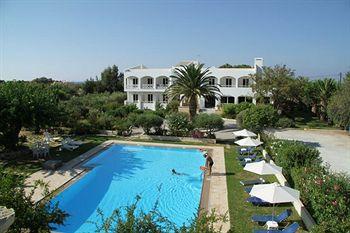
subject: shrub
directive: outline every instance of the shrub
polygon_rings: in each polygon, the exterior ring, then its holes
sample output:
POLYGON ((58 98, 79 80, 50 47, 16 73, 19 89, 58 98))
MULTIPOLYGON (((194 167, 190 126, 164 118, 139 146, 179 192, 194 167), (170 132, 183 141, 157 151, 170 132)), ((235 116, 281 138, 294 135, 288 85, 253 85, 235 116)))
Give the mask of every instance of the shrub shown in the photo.
POLYGON ((272 154, 273 152, 275 162, 280 166, 287 172, 290 173, 291 169, 294 168, 309 166, 322 163, 320 158, 318 150, 301 142, 284 140, 276 141, 272 144, 272 154))
POLYGON ((114 120, 114 125, 113 130, 114 128, 117 132, 117 135, 123 136, 127 136, 131 135, 132 131, 133 124, 130 120, 120 119, 115 121, 114 120))
POLYGON ((254 104, 246 102, 241 102, 243 103, 235 104, 231 103, 227 104, 223 104, 223 116, 227 118, 236 118, 237 114, 238 114, 243 111, 253 106, 254 106, 254 104))
POLYGON ((292 119, 285 117, 283 117, 279 119, 276 124, 277 127, 286 128, 291 128, 295 127, 295 123, 292 119))
MULTIPOLYGON (((0 166, 0 206, 5 206, 8 208, 13 208, 15 212, 15 220, 13 224, 10 228, 9 232, 50 232, 52 229, 51 224, 63 224, 65 219, 69 215, 58 208, 57 205, 51 205, 44 201, 36 203, 32 200, 34 192, 26 192, 27 185, 25 185, 25 178, 9 171, 5 171, 0 166)), ((38 181, 32 188, 35 190, 39 185, 38 181)), ((47 188, 44 187, 45 192, 47 195, 47 188)))
POLYGON ((181 112, 176 112, 178 113, 173 113, 167 116, 166 118, 168 127, 171 135, 176 136, 187 136, 191 130, 193 128, 192 127, 189 120, 189 114, 181 112))
POLYGON ((177 100, 172 100, 167 104, 166 108, 166 112, 169 113, 178 112, 178 109, 180 105, 180 102, 177 100))
POLYGON ((213 131, 218 129, 222 129, 224 125, 224 121, 223 120, 219 115, 213 114, 202 113, 202 114, 197 115, 194 120, 194 126, 197 128, 206 130, 208 137, 212 137, 213 131))
POLYGON ((96 133, 97 131, 96 127, 87 120, 86 119, 84 120, 78 120, 74 126, 73 129, 74 133, 78 135, 91 134, 96 133))
POLYGON ((301 191, 301 199, 314 218, 318 226, 312 229, 312 232, 329 232, 331 233, 346 232, 350 229, 350 179, 348 175, 336 173, 332 173, 326 168, 322 166, 313 166, 309 167, 302 167, 293 169, 292 176, 295 184, 295 188, 301 191))
POLYGON ((257 132, 261 132, 264 128, 274 126, 276 122, 278 119, 278 115, 276 110, 270 105, 255 105, 241 112, 238 120, 237 123, 240 128, 246 128, 257 132))
POLYGON ((153 113, 144 113, 146 114, 142 114, 137 117, 136 124, 143 128, 143 129, 146 134, 150 134, 150 132, 152 128, 154 129, 156 133, 160 131, 163 123, 163 118, 153 113))

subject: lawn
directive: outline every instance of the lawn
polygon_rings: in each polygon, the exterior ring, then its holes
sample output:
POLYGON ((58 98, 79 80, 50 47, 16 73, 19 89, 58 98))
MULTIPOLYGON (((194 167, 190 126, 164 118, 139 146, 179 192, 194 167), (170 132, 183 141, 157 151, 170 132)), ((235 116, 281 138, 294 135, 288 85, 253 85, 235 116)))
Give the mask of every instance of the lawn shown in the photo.
MULTIPOLYGON (((272 214, 273 210, 273 207, 263 207, 255 206, 245 201, 249 196, 244 190, 244 187, 238 182, 242 180, 247 180, 256 179, 260 177, 253 173, 244 171, 242 167, 238 162, 237 158, 237 154, 236 147, 232 146, 229 148, 225 148, 225 159, 226 173, 231 175, 227 175, 228 200, 231 225, 231 230, 234 232, 252 232, 253 229, 264 229, 264 226, 260 226, 257 224, 251 221, 251 216, 255 214, 272 214)), ((278 214, 282 212, 287 208, 291 208, 293 212, 292 216, 288 218, 288 221, 280 225, 283 226, 288 223, 291 223, 297 221, 302 226, 302 221, 293 208, 292 204, 281 204, 275 207, 275 213, 278 214)), ((263 176, 264 179, 274 183, 277 179, 273 176, 263 176)), ((302 228, 298 232, 303 232, 302 228)))
POLYGON ((304 117, 297 117, 295 118, 295 122, 296 128, 305 128, 322 129, 339 129, 338 127, 330 125, 326 122, 319 120, 319 118, 317 117, 306 116, 304 117))

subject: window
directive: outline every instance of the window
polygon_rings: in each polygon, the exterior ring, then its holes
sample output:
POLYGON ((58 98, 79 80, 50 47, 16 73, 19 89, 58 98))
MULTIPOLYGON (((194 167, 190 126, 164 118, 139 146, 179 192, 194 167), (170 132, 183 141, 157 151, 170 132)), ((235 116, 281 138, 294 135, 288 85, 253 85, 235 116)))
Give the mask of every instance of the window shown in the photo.
POLYGON ((138 102, 138 94, 133 94, 133 102, 138 102))
POLYGON ((138 85, 138 79, 134 78, 133 80, 132 78, 132 84, 134 85, 138 85))
POLYGON ((148 94, 147 98, 148 102, 153 102, 153 94, 148 94))
POLYGON ((147 84, 152 85, 153 83, 153 79, 152 78, 148 78, 147 80, 147 84))
POLYGON ((163 78, 162 83, 164 85, 168 85, 168 79, 167 78, 163 78))
POLYGON ((243 81, 243 87, 248 87, 249 85, 249 79, 245 78, 241 81, 243 81))
POLYGON ((234 97, 230 96, 222 96, 221 99, 221 103, 223 104, 230 103, 234 103, 235 101, 234 97))
POLYGON ((215 78, 210 78, 209 81, 209 85, 215 85, 215 78))
POLYGON ((226 79, 226 86, 232 86, 232 79, 226 79))

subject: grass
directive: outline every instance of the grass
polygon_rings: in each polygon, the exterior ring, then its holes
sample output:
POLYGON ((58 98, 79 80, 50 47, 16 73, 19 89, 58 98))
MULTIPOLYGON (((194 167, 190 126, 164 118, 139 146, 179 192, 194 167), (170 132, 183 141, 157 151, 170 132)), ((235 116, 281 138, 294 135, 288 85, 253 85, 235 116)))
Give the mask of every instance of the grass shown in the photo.
POLYGON ((296 117, 295 120, 296 128, 301 128, 320 129, 339 129, 338 127, 330 125, 326 122, 319 120, 319 118, 317 117, 306 116, 304 117, 296 117))
MULTIPOLYGON (((259 178, 259 176, 250 172, 244 171, 242 167, 238 162, 237 158, 238 154, 235 147, 231 145, 231 148, 225 148, 225 159, 226 173, 230 175, 227 176, 228 199, 230 219, 231 221, 231 228, 232 232, 252 232, 253 229, 263 229, 264 227, 252 222, 250 217, 255 214, 270 215, 273 211, 273 207, 263 207, 255 206, 245 201, 249 196, 244 190, 243 186, 238 181, 244 180, 248 180, 255 179, 259 178)), ((275 207, 275 213, 278 214, 282 212, 287 208, 291 208, 293 212, 292 216, 288 218, 288 221, 279 225, 283 226, 288 223, 291 223, 296 221, 302 226, 302 222, 300 218, 297 214, 292 205, 293 204, 281 204, 275 207)), ((270 182, 275 182, 278 180, 273 176, 263 176, 264 179, 270 182)), ((302 227, 298 232, 303 232, 302 227)))

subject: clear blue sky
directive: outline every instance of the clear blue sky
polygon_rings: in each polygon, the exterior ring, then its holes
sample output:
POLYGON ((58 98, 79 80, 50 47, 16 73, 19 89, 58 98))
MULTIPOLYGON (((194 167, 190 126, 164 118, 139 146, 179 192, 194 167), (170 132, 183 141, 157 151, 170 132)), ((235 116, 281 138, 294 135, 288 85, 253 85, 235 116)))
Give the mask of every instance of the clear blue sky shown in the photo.
POLYGON ((296 70, 296 74, 314 76, 333 74, 350 70, 350 0, 316 1, 189 1, 96 1, 80 0, 32 1, 0 0, 0 47, 0 79, 29 79, 44 76, 60 80, 80 81, 99 74, 108 65, 116 64, 122 69, 141 64, 151 67, 168 67, 182 60, 197 59, 209 66, 216 66, 226 63, 239 64, 243 63, 252 64, 254 57, 263 57, 266 65, 285 64, 296 70))

